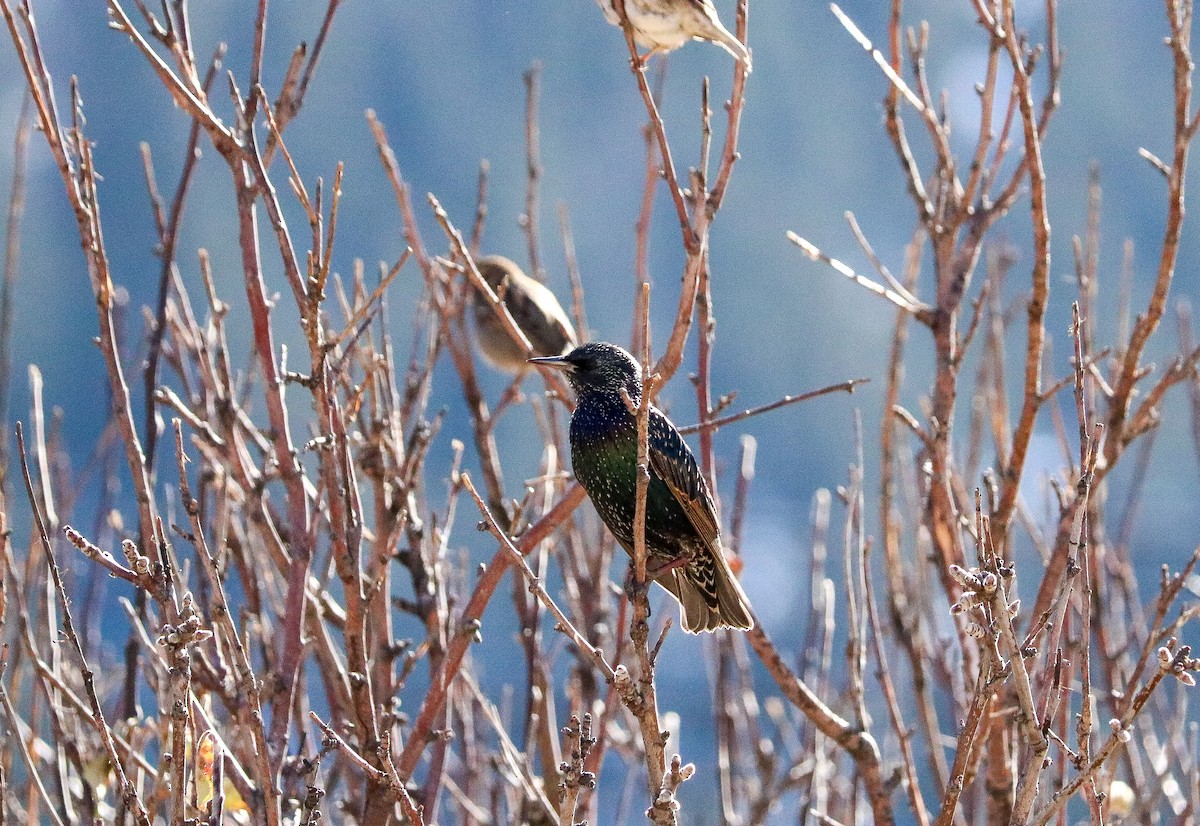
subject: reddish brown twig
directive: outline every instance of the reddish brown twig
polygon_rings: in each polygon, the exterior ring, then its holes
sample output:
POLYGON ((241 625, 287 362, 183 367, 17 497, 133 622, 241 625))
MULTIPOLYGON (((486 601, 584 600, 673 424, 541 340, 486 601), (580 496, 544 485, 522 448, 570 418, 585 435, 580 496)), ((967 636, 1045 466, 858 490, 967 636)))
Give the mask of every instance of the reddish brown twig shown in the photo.
MULTIPOLYGON (((430 688, 410 729, 407 743, 396 762, 397 769, 401 777, 410 777, 426 746, 434 723, 446 699, 446 693, 465 656, 466 651, 478 632, 483 611, 503 576, 513 563, 508 549, 500 548, 486 567, 462 611, 444 657, 430 681, 430 688)), ((523 555, 527 554, 565 522, 582 501, 585 493, 577 483, 569 487, 555 506, 519 538, 515 545, 523 555)))

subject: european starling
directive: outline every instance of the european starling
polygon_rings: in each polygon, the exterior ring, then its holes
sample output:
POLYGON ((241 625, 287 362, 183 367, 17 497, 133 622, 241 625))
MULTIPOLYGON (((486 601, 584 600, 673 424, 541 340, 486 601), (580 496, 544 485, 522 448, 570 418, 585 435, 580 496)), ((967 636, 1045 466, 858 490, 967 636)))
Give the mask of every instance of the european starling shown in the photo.
MULTIPOLYGON (((723 553, 713 498, 694 457, 680 433, 660 410, 650 407, 648 437, 650 480, 647 491, 645 533, 648 577, 664 587, 680 603, 683 628, 691 634, 721 628, 750 629, 753 625, 748 601, 723 553)), ((623 387, 635 405, 641 401, 642 381, 640 366, 627 351, 610 343, 596 342, 581 345, 564 356, 530 359, 535 363, 564 370, 578 398, 569 430, 573 470, 608 528, 632 558, 636 504, 637 422, 620 394, 623 387)))
MULTIPOLYGON (((539 356, 557 356, 568 351, 577 344, 576 334, 569 318, 552 292, 541 283, 526 275, 516 263, 505 257, 495 255, 477 259, 476 264, 485 281, 506 305, 513 319, 529 340, 535 354, 539 356)), ((476 333, 481 351, 489 363, 501 370, 514 374, 527 370, 527 356, 513 340, 483 293, 475 289, 473 301, 476 333)))
MULTIPOLYGON (((652 54, 676 50, 691 39, 710 41, 721 47, 742 63, 747 74, 752 71, 751 58, 746 46, 724 27, 711 0, 625 0, 624 5, 626 14, 633 29, 635 41, 643 47, 651 50, 642 60, 647 60, 652 54)), ((620 19, 613 0, 597 0, 608 22, 620 27, 620 19)))

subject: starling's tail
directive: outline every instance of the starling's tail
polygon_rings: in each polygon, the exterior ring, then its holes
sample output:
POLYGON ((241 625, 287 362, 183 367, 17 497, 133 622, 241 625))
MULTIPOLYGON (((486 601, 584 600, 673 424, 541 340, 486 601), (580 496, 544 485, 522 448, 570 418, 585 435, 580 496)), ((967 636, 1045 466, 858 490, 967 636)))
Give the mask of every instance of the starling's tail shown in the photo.
POLYGON ((715 555, 706 554, 694 560, 686 567, 673 570, 657 581, 676 598, 681 607, 681 620, 685 631, 693 634, 724 628, 748 630, 753 627, 750 604, 736 577, 719 550, 715 555))

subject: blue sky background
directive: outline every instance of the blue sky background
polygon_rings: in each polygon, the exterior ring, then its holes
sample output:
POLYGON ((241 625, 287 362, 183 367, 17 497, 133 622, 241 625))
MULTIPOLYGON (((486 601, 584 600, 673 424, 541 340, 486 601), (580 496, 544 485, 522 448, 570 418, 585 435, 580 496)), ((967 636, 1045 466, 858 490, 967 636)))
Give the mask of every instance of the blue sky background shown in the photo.
MULTIPOLYGON (((713 364, 714 394, 738 390, 741 407, 854 377, 871 377, 874 383, 852 397, 832 396, 723 430, 715 441, 721 461, 732 467, 742 432, 759 438, 759 460, 748 529, 746 589, 781 645, 799 641, 807 583, 809 501, 815 489, 844 483, 853 454, 853 408, 859 406, 868 438, 867 485, 877 486, 877 458, 869 446, 879 428, 883 372, 893 316, 892 307, 803 256, 783 235, 792 229, 863 272, 870 272, 841 216, 852 210, 883 260, 899 272, 915 219, 881 121, 885 81, 823 3, 757 2, 750 5, 754 64, 734 181, 713 229, 711 255, 718 338, 713 364)), ((554 209, 559 200, 569 205, 594 337, 628 342, 633 292, 634 223, 641 195, 644 109, 630 73, 623 40, 590 0, 354 1, 340 9, 304 109, 288 131, 288 143, 308 183, 347 162, 335 268, 348 275, 354 259, 394 261, 403 249, 398 212, 363 115, 373 107, 387 128, 402 171, 411 183, 427 242, 440 250, 443 238, 423 204, 423 193, 433 191, 461 227, 470 224, 480 158, 491 162, 490 213, 484 248, 524 260, 524 239, 517 222, 524 199, 524 69, 541 60, 542 248, 551 286, 565 296, 567 283, 554 209)), ((1135 153, 1140 145, 1167 157, 1170 143, 1170 63, 1160 5, 1099 0, 1061 5, 1062 104, 1046 143, 1054 256, 1048 328, 1054 340, 1053 376, 1068 371, 1072 236, 1084 232, 1088 169, 1098 163, 1104 185, 1098 342, 1112 340, 1122 244, 1135 243, 1134 307, 1144 304, 1152 284, 1165 211, 1164 180, 1135 153)), ((130 292, 130 363, 143 305, 152 303, 158 275, 153 225, 137 149, 142 140, 154 149, 161 189, 172 192, 188 127, 129 40, 107 29, 103 2, 35 0, 34 7, 62 106, 69 76, 78 75, 102 183, 100 195, 114 276, 130 292)), ((107 416, 93 300, 60 179, 40 136, 33 137, 13 348, 13 416, 27 416, 26 365, 37 364, 45 376, 47 404, 63 408, 65 441, 76 464, 84 463, 107 416)), ((1196 461, 1181 392, 1166 407, 1134 540, 1143 573, 1152 579, 1163 562, 1177 566, 1196 544, 1200 519, 1196 461)), ((209 249, 221 292, 235 304, 230 320, 235 341, 247 342, 230 187, 225 165, 202 138, 204 154, 187 210, 179 257, 185 280, 199 290, 194 249, 209 249)), ((910 3, 909 22, 930 17, 930 85, 947 91, 957 149, 973 146, 985 42, 967 3, 910 3)), ((729 56, 709 44, 694 44, 670 56, 663 111, 679 168, 697 163, 700 79, 711 74, 719 143, 731 74, 729 56)), ((226 65, 244 82, 250 52, 253 3, 208 0, 191 4, 198 55, 228 42, 226 65)), ((652 240, 653 312, 659 345, 674 310, 683 258, 671 205, 660 193, 652 240)), ((264 84, 273 98, 292 48, 316 35, 324 3, 272 4, 264 84)), ((675 633, 664 652, 662 703, 688 715, 689 697, 708 696, 694 667, 698 641, 675 633)), ((23 87, 12 47, 0 46, 0 192, 6 194, 12 167, 11 142, 23 87)), ((510 414, 500 430, 510 484, 535 471, 538 454, 526 416, 510 414)), ((1010 299, 1027 290, 1030 242, 1025 198, 992 235, 1015 245, 1022 257, 1009 279, 1010 299)), ((432 404, 451 409, 433 455, 446 462, 452 437, 469 442, 469 424, 448 370, 432 404)), ((915 411, 932 375, 928 336, 914 328, 903 401, 915 411)), ((1047 418, 1028 471, 1027 494, 1041 498, 1044 476, 1060 464, 1047 418)), ((1195 223, 1186 224, 1173 297, 1197 298, 1195 223)), ((849 0, 842 6, 870 38, 884 40, 887 3, 849 0)), ((677 422, 694 421, 694 398, 685 368, 662 397, 677 422)), ((420 279, 411 265, 397 280, 391 306, 397 326, 410 319, 420 279)), ((1176 352, 1173 316, 1148 349, 1161 366, 1176 352)), ((1110 489, 1111 531, 1122 508, 1126 473, 1116 473, 1110 489)), ((1022 20, 1040 35, 1042 4, 1021 2, 1022 20)), ((500 672, 509 662, 499 643, 482 657, 500 672)), ((286 289, 269 253, 269 287, 286 289)), ((494 399, 505 379, 488 373, 487 388, 494 399)), ((298 239, 305 224, 295 208, 289 216, 298 239)), ((460 542, 479 543, 472 530, 461 530, 460 542)), ((720 2, 723 18, 732 22, 732 3, 720 2)), ((918 293, 932 288, 927 270, 918 293)))

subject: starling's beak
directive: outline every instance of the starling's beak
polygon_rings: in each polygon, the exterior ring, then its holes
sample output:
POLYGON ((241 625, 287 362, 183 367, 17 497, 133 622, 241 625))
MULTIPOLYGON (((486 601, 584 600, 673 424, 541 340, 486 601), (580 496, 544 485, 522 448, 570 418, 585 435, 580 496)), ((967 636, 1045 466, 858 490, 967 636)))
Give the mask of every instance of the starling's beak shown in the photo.
POLYGON ((557 369, 567 372, 573 372, 576 366, 564 356, 553 356, 551 357, 536 357, 528 359, 528 362, 536 365, 540 365, 557 369))

